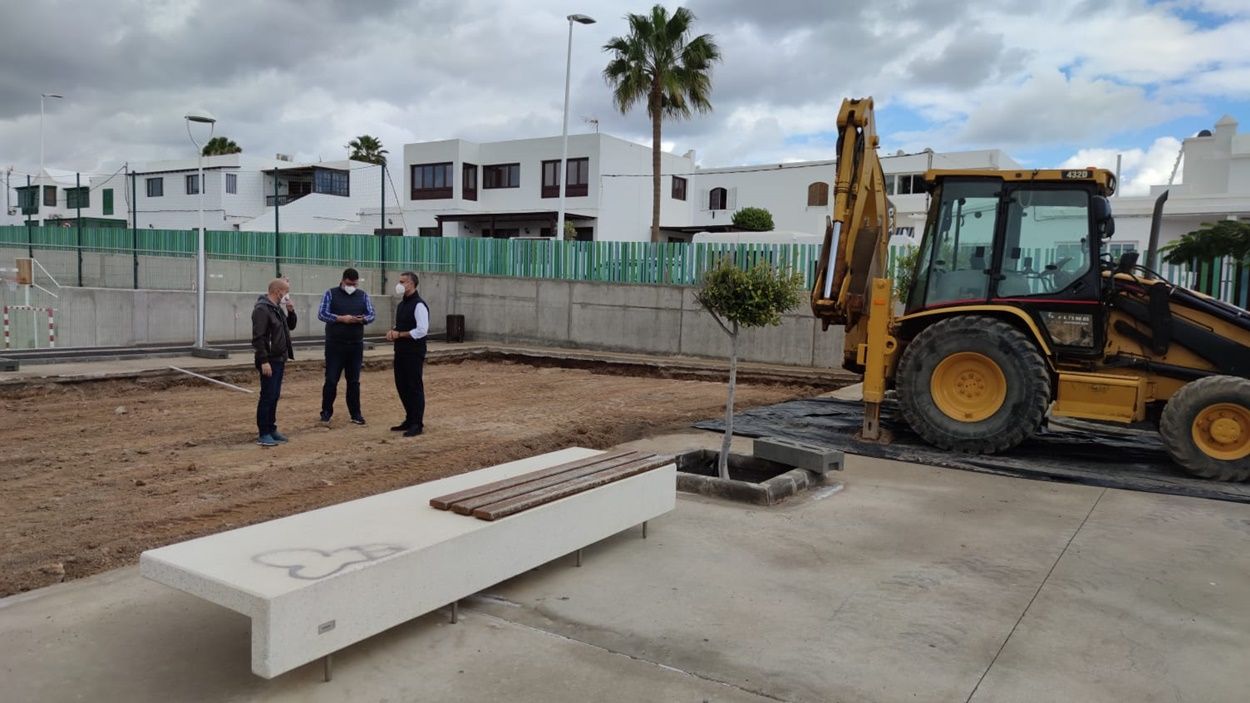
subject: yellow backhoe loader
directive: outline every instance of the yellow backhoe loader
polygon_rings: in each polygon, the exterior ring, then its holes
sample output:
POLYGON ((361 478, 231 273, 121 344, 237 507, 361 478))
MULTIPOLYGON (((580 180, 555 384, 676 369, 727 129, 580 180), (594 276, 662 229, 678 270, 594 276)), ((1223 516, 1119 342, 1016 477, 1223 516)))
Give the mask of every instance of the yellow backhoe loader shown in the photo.
POLYGON ((1041 429, 1048 415, 1124 425, 1157 427, 1172 458, 1191 474, 1219 480, 1250 480, 1250 312, 1170 283, 1139 262, 1135 251, 1113 261, 1101 253, 1115 229, 1109 199, 1116 187, 1114 175, 1103 169, 929 170, 924 177, 931 201, 911 285, 898 315, 892 284, 885 271, 893 217, 878 156, 872 98, 846 100, 839 113, 834 211, 825 238, 811 297, 812 311, 824 324, 845 327, 844 368, 863 374, 865 411, 861 439, 888 442, 880 426, 880 404, 893 388, 907 424, 926 441, 945 450, 991 454, 1012 448, 1041 429))

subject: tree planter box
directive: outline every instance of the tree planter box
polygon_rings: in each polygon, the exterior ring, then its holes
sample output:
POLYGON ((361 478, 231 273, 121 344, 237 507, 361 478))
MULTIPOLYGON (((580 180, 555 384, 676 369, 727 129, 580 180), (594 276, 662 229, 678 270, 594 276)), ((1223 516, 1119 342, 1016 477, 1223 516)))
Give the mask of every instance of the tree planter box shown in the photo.
POLYGON ((699 449, 677 455, 677 490, 758 505, 773 505, 808 488, 823 483, 819 474, 763 459, 731 453, 729 459, 730 480, 720 479, 717 475, 718 451, 699 449))

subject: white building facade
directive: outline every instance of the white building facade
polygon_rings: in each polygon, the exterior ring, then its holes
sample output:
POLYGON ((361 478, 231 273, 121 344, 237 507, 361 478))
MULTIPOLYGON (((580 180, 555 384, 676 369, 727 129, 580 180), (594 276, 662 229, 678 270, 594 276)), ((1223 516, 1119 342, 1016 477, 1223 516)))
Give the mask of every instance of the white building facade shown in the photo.
POLYGON ((1153 210, 1157 198, 1163 191, 1168 190, 1168 198, 1164 204, 1159 237, 1160 247, 1189 232, 1203 228, 1203 224, 1225 219, 1250 219, 1250 134, 1237 134, 1238 122, 1230 116, 1224 116, 1215 126, 1215 130, 1205 130, 1197 136, 1182 140, 1183 162, 1179 184, 1152 186, 1150 196, 1116 197, 1112 202, 1116 223, 1116 233, 1109 242, 1114 253, 1130 250, 1145 252, 1148 247, 1153 210))
MULTIPOLYGON (((558 216, 560 137, 485 143, 452 140, 405 145, 402 222, 407 233, 429 236, 550 237, 558 216)), ((775 230, 822 235, 830 212, 835 164, 833 160, 705 169, 696 167, 694 151, 683 155, 661 154, 661 231, 666 241, 689 241, 696 232, 729 230, 734 212, 745 207, 763 207, 773 215, 775 230)), ((652 203, 652 155, 650 147, 602 134, 570 135, 565 212, 579 239, 606 241, 649 241, 652 203)), ((919 190, 919 176, 928 168, 1011 168, 1019 165, 997 149, 943 154, 929 153, 883 157, 892 199, 899 213, 898 230, 904 238, 923 224, 926 196, 919 190)), ((379 216, 377 207, 366 211, 366 219, 379 216)))

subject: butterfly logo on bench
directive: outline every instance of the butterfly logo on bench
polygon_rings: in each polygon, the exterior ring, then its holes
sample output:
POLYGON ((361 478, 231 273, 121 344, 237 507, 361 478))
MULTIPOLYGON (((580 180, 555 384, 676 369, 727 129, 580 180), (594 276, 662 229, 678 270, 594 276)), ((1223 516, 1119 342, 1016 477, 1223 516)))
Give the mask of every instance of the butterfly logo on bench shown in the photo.
POLYGON ((285 569, 290 577, 305 580, 318 580, 336 574, 353 565, 378 560, 406 550, 403 546, 391 544, 366 544, 346 547, 331 551, 312 548, 280 549, 255 555, 252 561, 267 566, 285 569))

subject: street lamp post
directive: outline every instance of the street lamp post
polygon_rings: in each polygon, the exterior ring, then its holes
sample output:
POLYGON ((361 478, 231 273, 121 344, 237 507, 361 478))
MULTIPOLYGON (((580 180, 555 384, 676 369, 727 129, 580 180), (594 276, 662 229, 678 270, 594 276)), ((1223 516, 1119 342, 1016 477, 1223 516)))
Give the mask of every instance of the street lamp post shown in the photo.
POLYGON ((566 57, 566 78, 564 96, 562 131, 562 156, 557 176, 559 184, 559 206, 556 227, 552 240, 552 275, 555 276, 555 261, 558 242, 562 241, 564 234, 565 212, 565 200, 567 176, 568 126, 568 112, 570 88, 572 35, 574 22, 586 25, 595 23, 594 19, 586 15, 577 14, 567 16, 569 26, 568 37, 568 47, 566 57))
MULTIPOLYGON (((40 171, 38 177, 37 185, 41 185, 45 166, 44 161, 44 125, 45 103, 47 98, 63 99, 63 95, 57 94, 41 94, 41 98, 40 103, 41 107, 40 120, 40 171)), ((36 197, 42 198, 40 192, 42 188, 36 188, 36 197)))
POLYGON ((203 175, 203 157, 201 145, 197 142, 191 130, 191 122, 209 124, 209 140, 211 140, 216 120, 211 114, 203 110, 196 110, 187 114, 185 118, 188 135, 197 153, 197 180, 199 211, 199 227, 197 233, 196 282, 197 302, 195 343, 192 353, 198 356, 219 356, 205 348, 206 271, 204 212, 204 199, 205 185, 203 175))

